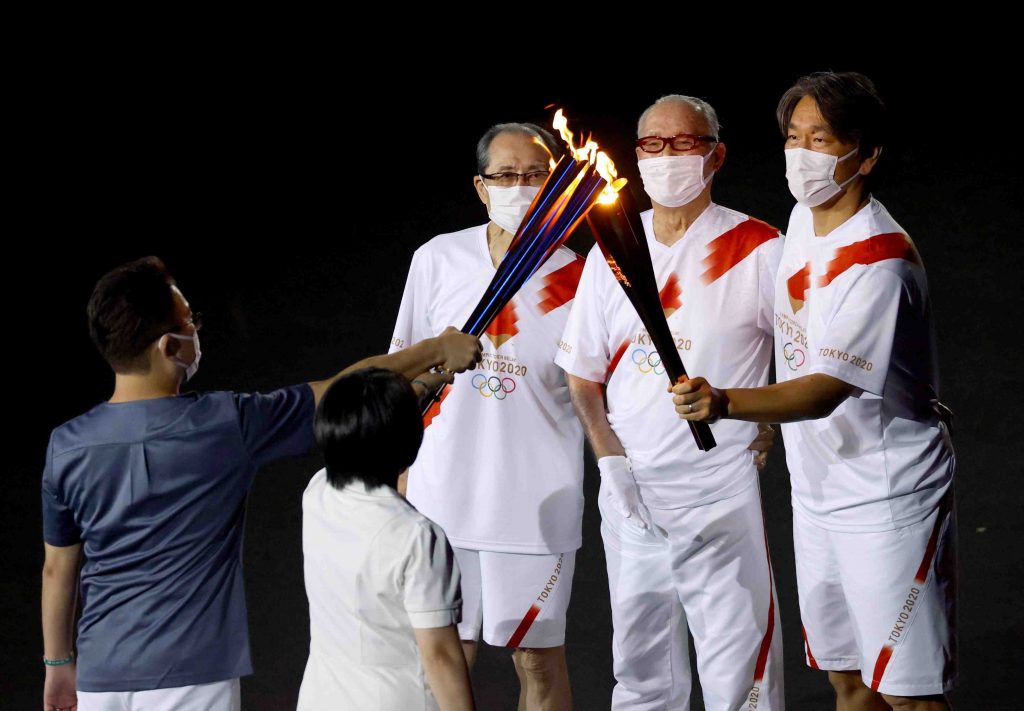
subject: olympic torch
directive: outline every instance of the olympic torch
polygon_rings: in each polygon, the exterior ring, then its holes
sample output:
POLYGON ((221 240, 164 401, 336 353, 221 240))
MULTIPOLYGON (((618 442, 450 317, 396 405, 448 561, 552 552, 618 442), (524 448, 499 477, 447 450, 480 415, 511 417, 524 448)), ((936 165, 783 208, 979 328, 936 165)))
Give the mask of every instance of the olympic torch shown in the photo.
MULTIPOLYGON (((564 242, 604 193, 613 193, 625 184, 625 179, 616 179, 614 165, 591 139, 578 149, 570 142, 571 154, 563 157, 553 166, 549 176, 533 201, 486 290, 462 329, 465 333, 480 336, 530 277, 564 242)), ((426 404, 423 412, 425 425, 429 424, 437 410, 437 403, 445 390, 442 386, 426 404)), ((556 122, 560 121, 565 133, 568 125, 560 109, 556 114, 556 122)))
MULTIPOLYGON (((648 246, 640 216, 629 190, 620 190, 614 202, 603 203, 587 214, 588 224, 614 276, 636 310, 661 358, 672 384, 683 381, 687 376, 681 357, 676 347, 661 304, 648 246)), ((708 424, 704 422, 687 422, 699 449, 706 452, 717 445, 708 424)))

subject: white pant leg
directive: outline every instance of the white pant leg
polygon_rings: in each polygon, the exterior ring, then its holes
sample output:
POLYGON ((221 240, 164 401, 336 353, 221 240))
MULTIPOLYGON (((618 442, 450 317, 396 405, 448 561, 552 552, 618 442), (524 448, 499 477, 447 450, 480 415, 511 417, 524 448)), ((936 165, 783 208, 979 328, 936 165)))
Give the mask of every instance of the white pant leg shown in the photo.
POLYGON ((453 551, 461 574, 461 580, 460 584, 462 603, 461 621, 458 625, 458 632, 461 640, 474 643, 480 639, 483 615, 483 595, 481 571, 480 551, 453 547, 453 551))
POLYGON ((601 530, 606 556, 613 623, 613 667, 617 683, 612 694, 612 708, 616 710, 649 711, 688 711, 691 684, 685 616, 672 580, 669 546, 662 536, 650 530, 641 532, 611 507, 604 505, 605 498, 603 490, 598 497, 602 518, 601 530))
POLYGON ((853 671, 861 668, 860 653, 850 609, 840 575, 836 547, 832 539, 834 532, 819 527, 801 512, 799 508, 793 507, 793 530, 796 574, 806 663, 810 668, 828 671, 853 671))
POLYGON ((765 533, 758 482, 754 478, 749 487, 735 496, 703 506, 668 510, 652 510, 654 522, 665 529, 672 552, 672 575, 694 640, 699 677, 706 711, 778 711, 784 708, 782 629, 765 533))
POLYGON ((575 551, 555 554, 527 554, 479 551, 479 560, 483 594, 483 620, 482 637, 488 644, 516 648, 552 648, 564 645, 567 609, 570 599, 575 560, 575 551))
POLYGON ((141 691, 123 692, 78 692, 78 711, 241 711, 239 678, 227 680, 203 684, 141 691))
POLYGON ((864 684, 883 693, 902 696, 922 696, 950 692, 957 683, 956 616, 956 520, 951 495, 924 520, 895 530, 869 533, 832 532, 843 588, 846 594, 861 658, 860 668, 864 684))
POLYGON ((89 692, 77 690, 77 711, 130 711, 131 692, 89 692))

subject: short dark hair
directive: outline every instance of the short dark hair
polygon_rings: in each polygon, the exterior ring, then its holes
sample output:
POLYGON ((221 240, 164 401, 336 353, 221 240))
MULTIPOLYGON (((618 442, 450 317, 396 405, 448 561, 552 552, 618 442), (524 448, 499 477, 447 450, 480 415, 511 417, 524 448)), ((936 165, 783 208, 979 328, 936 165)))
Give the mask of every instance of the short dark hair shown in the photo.
POLYGON ((873 82, 863 74, 852 72, 817 72, 800 78, 781 98, 776 113, 780 131, 786 137, 791 118, 797 103, 805 96, 810 96, 816 103, 819 111, 828 123, 833 133, 845 143, 855 143, 859 145, 859 159, 868 158, 876 148, 886 145, 888 126, 887 110, 873 82))
POLYGON ((379 368, 369 368, 353 372, 340 378, 332 384, 319 403, 314 420, 315 440, 325 456, 328 483, 338 489, 355 479, 372 488, 383 485, 394 488, 400 474, 412 464, 416 457, 423 437, 423 424, 416 396, 409 382, 399 374, 379 368))
POLYGON ((550 153, 556 162, 565 152, 565 146, 549 131, 533 123, 503 123, 494 125, 485 132, 478 142, 476 151, 477 173, 481 175, 486 171, 490 158, 489 150, 494 138, 503 133, 520 133, 540 140, 550 153))
POLYGON ((103 357, 116 373, 145 372, 149 369, 145 353, 152 342, 165 333, 178 329, 171 286, 176 283, 160 258, 149 256, 119 266, 104 275, 95 285, 87 306, 87 313, 90 336, 103 357))

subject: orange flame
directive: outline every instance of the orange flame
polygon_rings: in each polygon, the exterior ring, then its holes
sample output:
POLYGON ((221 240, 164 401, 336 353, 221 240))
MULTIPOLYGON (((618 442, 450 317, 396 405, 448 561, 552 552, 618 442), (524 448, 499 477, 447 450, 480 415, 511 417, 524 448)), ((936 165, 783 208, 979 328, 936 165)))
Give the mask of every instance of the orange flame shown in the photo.
POLYGON ((626 185, 627 179, 617 177, 617 171, 613 161, 600 148, 597 142, 590 135, 581 146, 577 147, 574 141, 574 135, 568 128, 568 122, 561 109, 557 109, 552 124, 553 128, 557 130, 567 145, 574 160, 590 162, 601 176, 608 183, 599 196, 598 202, 606 204, 615 202, 619 190, 626 185))

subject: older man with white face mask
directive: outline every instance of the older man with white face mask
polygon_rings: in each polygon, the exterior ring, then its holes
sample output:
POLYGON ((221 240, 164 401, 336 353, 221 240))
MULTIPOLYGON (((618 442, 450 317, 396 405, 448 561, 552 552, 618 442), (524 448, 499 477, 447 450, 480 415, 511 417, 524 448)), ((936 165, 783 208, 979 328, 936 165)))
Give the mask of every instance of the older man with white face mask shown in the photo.
MULTIPOLYGON (((487 643, 515 649, 513 657, 521 684, 520 709, 571 709, 571 699, 564 650, 565 623, 576 550, 581 544, 583 493, 582 431, 572 409, 564 373, 553 363, 584 260, 562 247, 531 277, 483 335, 484 357, 475 372, 458 377, 427 417, 423 446, 408 476, 407 497, 419 510, 442 527, 453 547, 462 575, 463 615, 459 630, 468 662, 472 665, 481 633, 487 643)), ((414 253, 391 350, 406 349, 431 333, 435 324, 447 320, 464 323, 488 285, 532 201, 548 175, 550 156, 562 150, 552 135, 532 124, 508 123, 491 127, 478 142, 475 187, 490 222, 433 238, 414 253)))
MULTIPOLYGON (((764 453, 752 457, 749 448, 764 449, 773 434, 752 425, 713 424, 717 447, 702 453, 675 414, 660 355, 597 247, 589 255, 556 361, 568 372, 571 396, 601 469, 600 505, 614 627, 615 709, 688 709, 691 685, 686 628, 693 634, 705 707, 711 711, 783 708, 781 633, 756 475, 764 453)), ((640 117, 636 150, 640 175, 654 208, 641 215, 665 314, 684 362, 690 371, 710 368, 725 382, 767 384, 772 349, 774 280, 783 242, 776 228, 711 202, 711 185, 726 156, 715 111, 704 100, 672 94, 659 100, 640 117)))

